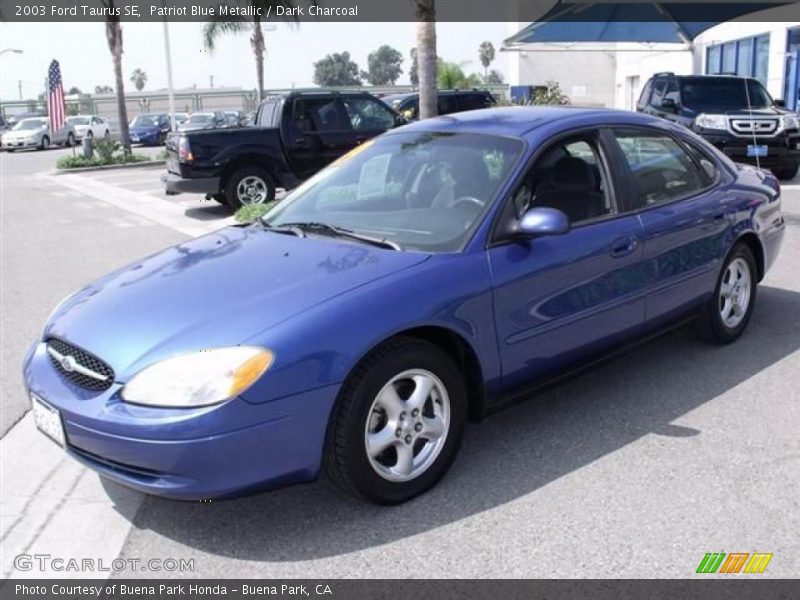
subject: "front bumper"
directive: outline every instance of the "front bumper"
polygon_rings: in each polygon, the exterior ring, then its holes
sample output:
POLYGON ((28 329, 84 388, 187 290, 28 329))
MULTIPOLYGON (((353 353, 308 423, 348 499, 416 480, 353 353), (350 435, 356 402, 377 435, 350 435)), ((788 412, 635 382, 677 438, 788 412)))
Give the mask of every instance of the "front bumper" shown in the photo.
POLYGON ((794 131, 782 133, 773 137, 766 137, 760 136, 755 139, 735 136, 728 134, 713 134, 703 131, 698 133, 734 161, 763 167, 771 169, 789 169, 800 165, 800 132, 794 131), (751 145, 767 146, 767 155, 758 158, 747 155, 747 148, 751 145))
POLYGON ((139 143, 145 145, 157 145, 160 141, 161 132, 135 133, 131 132, 129 135, 132 143, 139 143))
POLYGON ((40 142, 37 140, 32 141, 24 140, 16 140, 10 141, 2 140, 2 148, 5 149, 12 149, 12 150, 28 148, 34 148, 38 147, 40 142))
POLYGON ((183 500, 224 498, 314 479, 319 473, 328 417, 339 387, 334 385, 260 404, 250 403, 239 397, 218 405, 191 409, 173 409, 138 406, 122 402, 119 395, 122 386, 117 383, 104 392, 90 392, 63 379, 50 362, 43 343, 32 348, 24 364, 24 380, 28 390, 61 412, 69 454, 105 477, 145 493, 183 500))
POLYGON ((169 195, 184 193, 190 193, 212 195, 219 193, 220 189, 220 178, 216 177, 198 178, 186 179, 174 173, 169 172, 161 176, 161 181, 166 193, 169 195))

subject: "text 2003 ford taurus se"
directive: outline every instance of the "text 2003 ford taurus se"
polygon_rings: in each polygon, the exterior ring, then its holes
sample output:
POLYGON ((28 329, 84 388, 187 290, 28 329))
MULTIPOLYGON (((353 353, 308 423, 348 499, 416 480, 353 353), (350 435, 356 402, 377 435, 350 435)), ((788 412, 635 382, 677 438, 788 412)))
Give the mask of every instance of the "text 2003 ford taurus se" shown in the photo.
POLYGON ((726 344, 741 336, 755 307, 756 285, 776 258, 784 229, 777 179, 765 171, 735 165, 691 132, 656 118, 624 112, 559 108, 514 108, 476 111, 418 122, 369 141, 310 179, 254 226, 229 228, 176 246, 105 276, 60 303, 25 361, 24 372, 38 426, 76 457, 109 478, 148 493, 183 499, 217 498, 315 478, 323 467, 338 486, 377 503, 399 503, 425 491, 440 479, 454 459, 465 424, 556 374, 654 330, 695 315, 709 339, 726 344))

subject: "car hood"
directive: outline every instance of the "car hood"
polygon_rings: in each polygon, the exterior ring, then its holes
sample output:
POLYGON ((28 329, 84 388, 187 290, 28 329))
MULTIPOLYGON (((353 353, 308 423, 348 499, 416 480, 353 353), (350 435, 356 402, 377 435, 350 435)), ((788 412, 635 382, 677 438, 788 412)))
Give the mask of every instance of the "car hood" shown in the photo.
POLYGON ((121 382, 139 370, 160 359, 177 353, 237 344, 305 310, 374 280, 411 267, 429 258, 428 254, 392 251, 320 236, 302 238, 270 232, 258 227, 229 227, 218 232, 177 245, 109 274, 72 295, 56 309, 45 328, 44 337, 57 337, 81 347, 109 363, 121 382))

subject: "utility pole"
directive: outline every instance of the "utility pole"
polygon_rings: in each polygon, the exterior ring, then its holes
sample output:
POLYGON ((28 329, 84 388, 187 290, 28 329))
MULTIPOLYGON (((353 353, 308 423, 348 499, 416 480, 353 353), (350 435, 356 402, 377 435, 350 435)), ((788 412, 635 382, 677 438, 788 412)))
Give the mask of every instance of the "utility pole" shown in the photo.
POLYGON ((213 89, 214 87, 214 75, 210 75, 210 89, 213 89))
POLYGON ((18 83, 19 96, 19 100, 23 100, 22 80, 19 80, 18 83))
POLYGON ((173 83, 170 45, 168 25, 166 18, 163 22, 164 39, 167 73, 169 106, 170 116, 170 131, 176 131, 175 112, 175 107, 173 83))

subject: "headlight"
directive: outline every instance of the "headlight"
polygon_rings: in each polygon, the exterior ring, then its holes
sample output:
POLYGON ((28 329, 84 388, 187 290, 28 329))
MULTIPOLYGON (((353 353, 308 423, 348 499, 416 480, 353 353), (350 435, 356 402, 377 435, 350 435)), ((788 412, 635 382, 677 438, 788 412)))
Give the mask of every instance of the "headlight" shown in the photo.
POLYGON ((696 117, 694 122, 696 127, 699 128, 717 130, 727 130, 727 119, 725 115, 709 114, 701 114, 696 117))
POLYGON ((124 387, 121 394, 123 400, 131 403, 167 407, 195 407, 219 403, 238 395, 250 386, 270 367, 274 359, 272 352, 264 348, 239 346, 213 349, 172 357, 151 365, 134 376, 124 387))
POLYGON ((800 128, 798 118, 794 116, 790 115, 783 115, 781 119, 782 127, 784 129, 796 129, 800 128))

